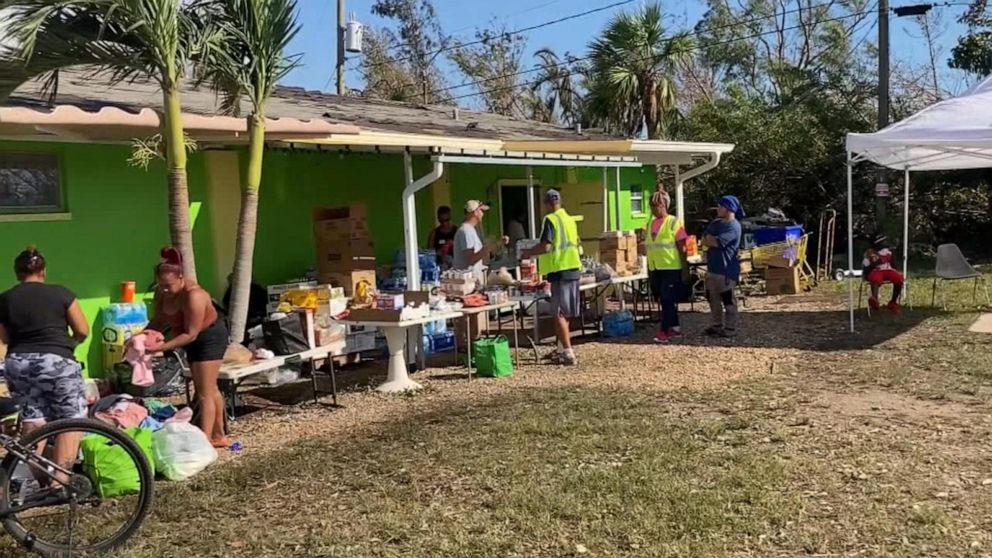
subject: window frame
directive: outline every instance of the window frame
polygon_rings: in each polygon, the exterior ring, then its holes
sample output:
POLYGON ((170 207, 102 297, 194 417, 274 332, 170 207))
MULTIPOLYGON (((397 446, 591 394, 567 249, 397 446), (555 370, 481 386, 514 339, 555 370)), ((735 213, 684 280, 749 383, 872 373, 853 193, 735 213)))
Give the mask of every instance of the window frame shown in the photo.
POLYGON ((59 154, 51 151, 0 150, 0 169, 7 161, 11 162, 10 168, 16 168, 17 158, 22 157, 28 160, 34 159, 40 163, 49 162, 55 167, 55 185, 57 189, 56 195, 57 203, 53 205, 8 206, 0 204, 0 220, 43 220, 47 217, 55 218, 69 215, 65 186, 65 182, 62 171, 62 161, 59 154))
POLYGON ((632 184, 629 186, 630 204, 630 210, 633 215, 641 215, 645 214, 644 197, 644 188, 639 184, 632 184), (639 209, 634 206, 635 200, 641 204, 639 209), (636 190, 636 197, 635 194, 635 188, 636 190))

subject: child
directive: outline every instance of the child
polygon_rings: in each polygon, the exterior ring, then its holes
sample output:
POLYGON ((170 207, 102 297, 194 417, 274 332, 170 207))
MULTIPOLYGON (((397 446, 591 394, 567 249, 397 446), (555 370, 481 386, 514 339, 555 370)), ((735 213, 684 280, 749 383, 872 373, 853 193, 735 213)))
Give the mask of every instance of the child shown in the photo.
POLYGON ((887 239, 884 235, 880 235, 874 241, 872 247, 867 250, 863 262, 865 279, 870 283, 871 295, 868 302, 870 307, 876 311, 880 308, 879 293, 881 285, 885 282, 890 282, 893 286, 892 297, 887 307, 894 314, 901 314, 901 308, 898 301, 902 291, 904 280, 903 275, 892 267, 893 255, 887 239))

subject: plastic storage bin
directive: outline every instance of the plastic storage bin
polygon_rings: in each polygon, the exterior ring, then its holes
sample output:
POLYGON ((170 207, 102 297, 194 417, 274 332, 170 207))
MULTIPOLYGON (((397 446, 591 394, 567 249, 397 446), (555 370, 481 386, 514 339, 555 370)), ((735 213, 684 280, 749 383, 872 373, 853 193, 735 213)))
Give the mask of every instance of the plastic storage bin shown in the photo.
POLYGON ((798 241, 803 234, 803 229, 801 225, 789 225, 791 226, 773 227, 764 227, 753 229, 754 244, 758 246, 780 242, 791 241, 798 241))

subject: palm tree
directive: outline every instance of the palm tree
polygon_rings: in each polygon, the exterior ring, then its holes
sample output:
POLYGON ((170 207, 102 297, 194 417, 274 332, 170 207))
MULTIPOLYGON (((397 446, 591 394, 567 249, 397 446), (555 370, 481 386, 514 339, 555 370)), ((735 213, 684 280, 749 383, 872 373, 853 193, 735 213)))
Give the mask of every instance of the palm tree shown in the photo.
POLYGON ((539 59, 539 74, 532 84, 531 90, 534 94, 539 95, 543 103, 543 107, 540 111, 536 111, 543 121, 554 122, 559 119, 566 125, 571 125, 581 119, 581 96, 572 77, 575 73, 567 61, 561 60, 551 48, 542 48, 535 53, 535 57, 539 59))
POLYGON ((264 150, 266 105, 278 82, 298 64, 298 57, 285 56, 285 49, 298 31, 295 0, 207 0, 204 6, 205 17, 221 32, 223 40, 206 50, 198 68, 199 76, 221 94, 223 110, 230 114, 239 114, 242 97, 247 97, 252 108, 246 119, 249 133, 248 164, 239 219, 232 284, 232 296, 229 317, 232 343, 243 341, 247 319, 257 223, 257 214, 264 150))
POLYGON ((196 22, 195 7, 178 0, 0 0, 0 10, 7 10, 9 17, 1 43, 7 44, 0 67, 0 99, 5 99, 20 85, 28 80, 74 66, 89 66, 97 73, 109 75, 112 84, 142 78, 152 79, 160 85, 163 94, 162 137, 168 172, 170 233, 172 242, 183 254, 186 277, 196 280, 186 167, 186 140, 181 121, 180 85, 186 68, 196 49, 210 35, 196 22))
POLYGON ((614 17, 600 36, 590 44, 590 63, 588 83, 588 110, 595 121, 610 129, 632 135, 643 133, 648 139, 660 139, 665 135, 676 110, 676 95, 673 76, 680 65, 687 62, 694 47, 692 40, 686 33, 665 37, 662 11, 659 4, 651 4, 634 13, 623 12, 614 17))

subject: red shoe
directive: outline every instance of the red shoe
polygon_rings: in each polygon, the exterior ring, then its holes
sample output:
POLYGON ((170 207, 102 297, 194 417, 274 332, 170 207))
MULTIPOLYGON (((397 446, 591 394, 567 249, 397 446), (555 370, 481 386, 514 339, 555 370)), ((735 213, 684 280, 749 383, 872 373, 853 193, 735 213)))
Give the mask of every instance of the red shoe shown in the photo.
POLYGON ((669 340, 669 335, 666 331, 659 329, 653 339, 655 343, 667 343, 669 340))
POLYGON ((880 309, 880 305, 878 299, 871 296, 868 300, 868 304, 872 311, 876 311, 876 312, 880 309))
POLYGON ((902 311, 901 306, 897 302, 893 301, 887 305, 888 310, 894 315, 901 315, 902 311))
POLYGON ((665 332, 669 340, 678 339, 682 337, 681 329, 670 328, 665 332))

